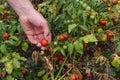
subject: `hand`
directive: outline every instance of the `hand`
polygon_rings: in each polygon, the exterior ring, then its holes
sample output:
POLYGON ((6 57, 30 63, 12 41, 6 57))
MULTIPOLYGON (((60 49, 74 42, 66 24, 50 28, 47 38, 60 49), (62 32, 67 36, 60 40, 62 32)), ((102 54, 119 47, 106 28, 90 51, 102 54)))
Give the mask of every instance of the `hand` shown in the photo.
POLYGON ((29 15, 25 15, 19 16, 21 25, 28 38, 31 43, 36 44, 39 48, 40 46, 42 50, 43 49, 46 49, 42 46, 41 46, 40 41, 43 39, 49 40, 48 41, 49 44, 51 41, 51 33, 48 27, 48 26, 47 22, 44 18, 40 13, 36 11, 32 11, 29 15))

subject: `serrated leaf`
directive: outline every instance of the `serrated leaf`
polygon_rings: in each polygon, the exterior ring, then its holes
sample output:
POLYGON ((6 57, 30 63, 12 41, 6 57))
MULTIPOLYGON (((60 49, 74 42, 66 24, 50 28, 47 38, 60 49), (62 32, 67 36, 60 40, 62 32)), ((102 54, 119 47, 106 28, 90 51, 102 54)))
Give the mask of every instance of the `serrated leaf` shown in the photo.
POLYGON ((82 42, 80 42, 76 41, 75 43, 74 41, 74 44, 76 52, 80 53, 81 55, 83 52, 83 46, 82 42))
POLYGON ((69 33, 78 26, 76 25, 78 24, 69 24, 68 27, 68 31, 69 33))
POLYGON ((68 51, 70 55, 74 52, 73 51, 74 46, 71 42, 69 45, 68 43, 68 51))
POLYGON ((97 42, 97 40, 95 36, 96 35, 91 34, 89 35, 87 35, 82 38, 85 43, 92 42, 97 42))
POLYGON ((43 71, 39 71, 37 75, 39 77, 41 77, 45 72, 45 70, 41 70, 43 71))
POLYGON ((10 59, 10 61, 5 63, 5 67, 6 73, 7 71, 10 75, 12 73, 13 69, 12 61, 10 59))
POLYGON ((16 68, 20 68, 20 62, 16 59, 14 58, 12 61, 13 67, 16 68))
POLYGON ((4 42, 11 45, 14 45, 14 41, 11 39, 7 40, 4 42))
POLYGON ((10 36, 9 38, 17 41, 19 40, 18 37, 14 36, 10 36))
POLYGON ((120 66, 120 57, 116 55, 111 63, 112 65, 113 66, 117 68, 120 66))
POLYGON ((10 75, 9 74, 6 78, 8 79, 6 80, 15 80, 14 77, 13 77, 10 75))
POLYGON ((6 53, 7 52, 6 48, 7 50, 7 46, 5 44, 1 44, 0 46, 0 50, 2 53, 6 53))
POLYGON ((25 51, 28 49, 28 44, 25 42, 23 42, 22 45, 22 50, 25 51))
POLYGON ((24 57, 20 57, 19 60, 25 61, 28 60, 24 57))

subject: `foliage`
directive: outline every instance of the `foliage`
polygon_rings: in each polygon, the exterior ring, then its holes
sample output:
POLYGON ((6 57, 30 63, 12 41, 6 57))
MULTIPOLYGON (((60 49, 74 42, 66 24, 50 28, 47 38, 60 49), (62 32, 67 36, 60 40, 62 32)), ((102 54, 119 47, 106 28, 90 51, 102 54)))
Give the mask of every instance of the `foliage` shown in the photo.
POLYGON ((103 2, 103 0, 41 0, 35 1, 37 0, 31 0, 35 6, 36 9, 47 19, 49 26, 50 29, 52 33, 52 42, 47 46, 45 51, 41 52, 41 50, 37 47, 29 42, 23 31, 19 22, 18 16, 16 14, 11 8, 4 0, 0 1, 0 56, 0 77, 2 80, 6 80, 23 79, 21 78, 28 80, 61 80, 63 79, 68 80, 68 79, 72 80, 73 75, 76 75, 78 80, 80 80, 80 78, 86 79, 87 78, 91 78, 91 73, 95 74, 96 72, 103 71, 113 68, 113 71, 110 70, 107 72, 109 75, 109 71, 111 71, 110 75, 117 78, 118 79, 120 79, 118 74, 120 70, 120 41, 119 35, 120 19, 120 0, 116 0, 118 4, 113 4, 114 0, 110 0, 107 2, 103 2), (8 38, 4 38, 3 35, 4 33, 8 33, 8 38), (47 71, 48 68, 53 69, 49 74, 47 71), (23 73, 22 70, 23 70, 27 71, 23 73), (36 51, 38 52, 34 52, 34 50, 36 51), (86 75, 87 77, 84 76, 86 75))

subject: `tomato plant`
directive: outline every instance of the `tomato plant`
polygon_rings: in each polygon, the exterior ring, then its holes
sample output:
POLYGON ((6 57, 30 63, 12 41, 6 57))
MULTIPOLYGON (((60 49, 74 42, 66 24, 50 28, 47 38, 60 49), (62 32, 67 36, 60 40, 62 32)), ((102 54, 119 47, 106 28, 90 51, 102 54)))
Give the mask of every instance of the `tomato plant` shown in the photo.
POLYGON ((89 78, 91 79, 96 77, 100 73, 105 73, 110 75, 110 77, 113 77, 119 80, 120 63, 119 51, 120 53, 120 38, 119 34, 120 22, 120 0, 41 0, 35 1, 37 0, 31 0, 34 5, 36 10, 38 10, 38 12, 42 13, 45 18, 47 19, 49 27, 51 31, 52 35, 52 40, 50 44, 48 44, 48 41, 44 39, 40 42, 42 46, 46 47, 46 50, 42 51, 41 51, 39 47, 37 47, 29 42, 29 41, 21 27, 18 17, 14 11, 11 8, 4 0, 2 1, 0 0, 0 56, 0 79, 4 80, 8 79, 12 80, 16 79, 20 79, 22 78, 28 80, 63 80, 61 79, 70 80, 74 80, 79 79, 84 80, 89 78), (89 68, 90 69, 89 73, 84 72, 89 68), (107 70, 112 72, 108 72, 104 69, 111 69, 112 67, 112 70, 107 70), (110 74, 114 72, 114 75, 110 74), (94 74, 96 75, 91 75, 94 74))

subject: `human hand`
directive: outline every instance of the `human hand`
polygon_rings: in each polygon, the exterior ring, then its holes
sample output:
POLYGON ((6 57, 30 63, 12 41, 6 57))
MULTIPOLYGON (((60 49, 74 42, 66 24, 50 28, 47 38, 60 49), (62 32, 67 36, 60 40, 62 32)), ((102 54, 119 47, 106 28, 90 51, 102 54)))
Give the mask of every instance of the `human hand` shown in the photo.
POLYGON ((46 47, 41 46, 40 42, 42 39, 46 39, 48 42, 49 44, 51 41, 51 33, 48 27, 48 26, 47 22, 44 18, 40 13, 36 11, 32 11, 29 15, 23 15, 19 16, 21 25, 28 38, 30 42, 38 46, 39 48, 40 46, 43 51, 45 48, 46 47))

